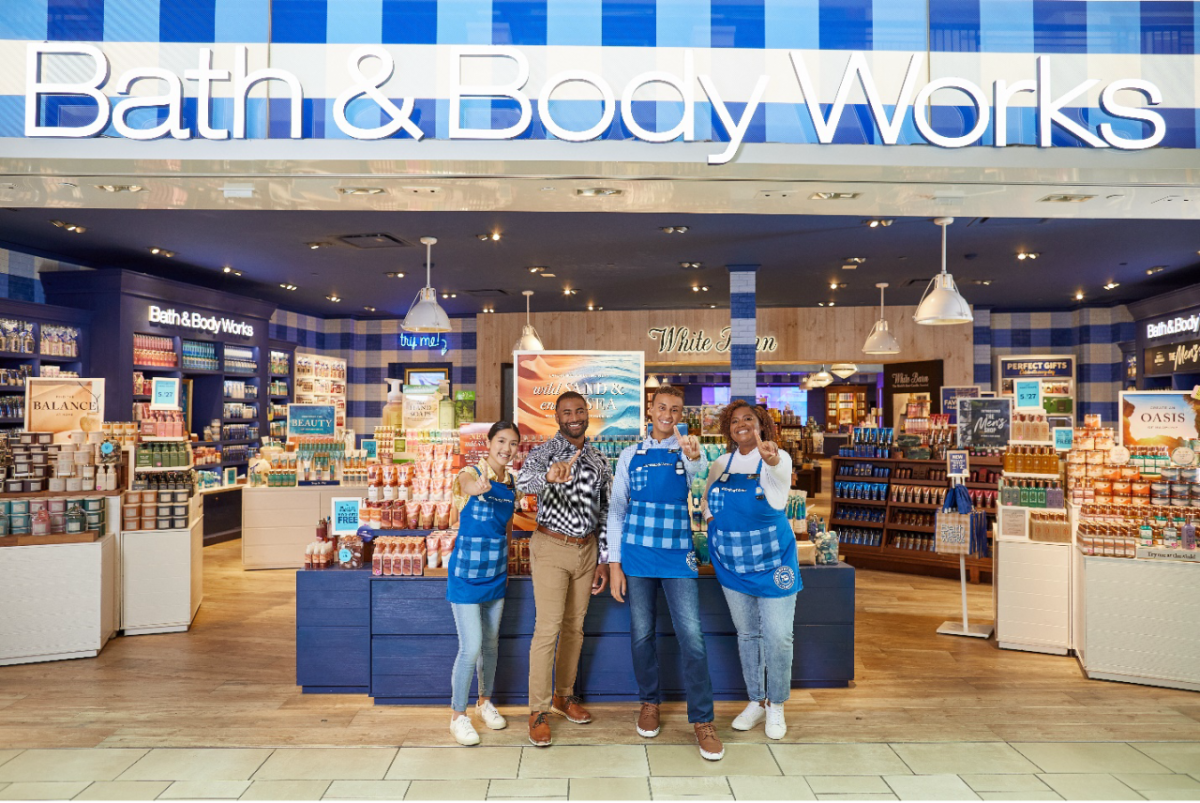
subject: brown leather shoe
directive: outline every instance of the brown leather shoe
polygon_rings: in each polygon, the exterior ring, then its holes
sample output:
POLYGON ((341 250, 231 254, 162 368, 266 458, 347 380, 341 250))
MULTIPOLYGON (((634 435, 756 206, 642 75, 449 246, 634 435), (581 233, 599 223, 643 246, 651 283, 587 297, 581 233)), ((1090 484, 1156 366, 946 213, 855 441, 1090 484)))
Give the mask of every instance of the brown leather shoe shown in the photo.
POLYGON ((541 747, 545 747, 550 746, 552 741, 550 724, 548 714, 544 712, 529 715, 529 740, 534 746, 541 747))
POLYGON ((641 709, 637 722, 637 731, 640 736, 648 738, 656 737, 660 732, 660 722, 659 705, 646 702, 642 702, 641 709))
POLYGON ((591 722, 591 715, 582 705, 580 699, 576 696, 562 697, 555 694, 552 698, 551 712, 559 715, 576 724, 587 724, 591 722))
POLYGON ((715 761, 724 757, 724 747, 716 733, 714 723, 710 722, 695 723, 694 728, 698 743, 701 756, 706 760, 715 761))

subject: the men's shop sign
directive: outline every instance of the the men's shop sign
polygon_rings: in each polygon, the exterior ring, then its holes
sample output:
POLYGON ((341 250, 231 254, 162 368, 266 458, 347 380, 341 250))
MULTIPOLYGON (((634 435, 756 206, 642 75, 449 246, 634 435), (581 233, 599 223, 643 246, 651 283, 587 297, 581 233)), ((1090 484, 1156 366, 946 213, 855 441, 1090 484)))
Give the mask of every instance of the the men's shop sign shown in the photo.
POLYGON ((101 429, 104 418, 104 396, 105 380, 101 378, 26 378, 25 430, 35 432, 53 432, 55 444, 69 442, 69 433, 73 431, 93 432, 101 429))
POLYGON ((533 435, 549 438, 559 432, 554 410, 558 396, 567 391, 576 391, 585 397, 589 413, 588 437, 592 439, 639 439, 644 416, 643 389, 643 352, 559 351, 538 352, 514 352, 516 383, 514 421, 518 424, 523 438, 533 435))
POLYGON ((1120 393, 1121 420, 1121 445, 1127 447, 1166 447, 1170 450, 1186 445, 1190 445, 1200 437, 1200 400, 1194 399, 1189 391, 1133 391, 1120 393))
POLYGON ((957 423, 958 444, 960 449, 983 447, 1005 448, 1008 444, 1011 430, 1012 402, 1011 398, 957 398, 957 423))
MULTIPOLYGON (((1162 142, 1168 128, 1162 115, 1149 109, 1165 101, 1159 87, 1141 77, 1052 82, 1051 56, 1036 56, 1036 69, 983 85, 956 75, 930 79, 925 52, 910 52, 898 91, 884 95, 872 70, 873 53, 850 52, 839 77, 826 75, 833 53, 821 53, 823 71, 816 78, 810 70, 815 58, 794 50, 775 73, 712 75, 696 72, 693 50, 671 54, 677 59, 674 71, 662 68, 613 83, 613 76, 576 68, 548 75, 539 86, 530 86, 530 58, 521 47, 489 45, 432 47, 435 58, 397 60, 392 49, 369 44, 350 51, 344 64, 316 70, 330 82, 322 91, 333 99, 331 123, 347 138, 380 141, 403 133, 417 141, 428 134, 413 118, 417 97, 400 98, 392 75, 435 74, 429 82, 448 88, 449 140, 508 140, 528 136, 535 117, 546 137, 573 142, 600 140, 613 128, 619 109, 621 125, 636 139, 653 143, 698 140, 696 117, 711 114, 713 133, 699 138, 726 141, 721 150, 706 157, 709 164, 726 164, 737 154, 768 93, 796 96, 802 125, 810 126, 820 144, 832 144, 853 97, 862 93, 882 145, 899 145, 910 120, 922 142, 945 148, 961 148, 985 142, 996 147, 1007 147, 1009 111, 1028 92, 1037 110, 1037 146, 1051 148, 1063 133, 1085 147, 1142 150, 1162 142), (634 112, 634 97, 652 83, 667 87, 682 100, 682 112, 672 126, 647 126, 634 112), (974 107, 972 128, 950 134, 936 130, 930 118, 934 93, 974 107), (555 100, 578 96, 568 84, 585 84, 590 97, 599 96, 597 119, 589 125, 556 111, 555 100), (1113 121, 1082 126, 1068 109, 1083 104, 1090 93, 1098 94, 1100 109, 1113 121), (479 100, 515 106, 515 120, 465 114, 479 100), (373 105, 371 119, 347 112, 351 103, 373 105), (836 93, 829 99, 816 87, 838 80, 836 93), (485 84, 463 77, 467 73, 489 77, 485 84)), ((237 140, 247 138, 247 94, 259 82, 272 81, 272 97, 287 103, 290 139, 303 138, 306 89, 298 74, 278 65, 250 71, 248 46, 239 43, 221 51, 226 61, 214 60, 214 48, 198 47, 183 74, 160 67, 135 67, 113 76, 110 58, 98 44, 55 41, 27 43, 24 80, 26 137, 97 137, 112 127, 121 136, 132 140, 175 139, 237 140), (43 98, 89 98, 97 104, 93 118, 75 126, 43 121, 43 98), (234 113, 229 128, 213 114, 213 97, 230 97, 234 113), (184 122, 185 89, 195 93, 195 124, 184 122), (153 109, 152 126, 131 124, 130 112, 153 109), (152 84, 161 94, 141 95, 143 84, 152 84), (73 60, 65 74, 53 60, 73 60), (69 74, 69 82, 48 77, 69 74)), ((718 49, 701 50, 701 63, 709 63, 718 49)), ((1182 98, 1170 98, 1169 106, 1187 105, 1182 98)), ((581 47, 580 61, 591 52, 581 47)))
POLYGON ((1169 373, 1190 372, 1200 371, 1200 340, 1194 340, 1168 346, 1151 347, 1145 350, 1145 372, 1149 375, 1169 373))
MULTIPOLYGON (((653 327, 647 331, 647 336, 658 344, 658 354, 688 354, 727 353, 731 345, 731 327, 724 327, 715 340, 707 335, 704 329, 693 330, 685 326, 653 327)), ((756 337, 756 352, 776 352, 778 345, 775 336, 756 337)))

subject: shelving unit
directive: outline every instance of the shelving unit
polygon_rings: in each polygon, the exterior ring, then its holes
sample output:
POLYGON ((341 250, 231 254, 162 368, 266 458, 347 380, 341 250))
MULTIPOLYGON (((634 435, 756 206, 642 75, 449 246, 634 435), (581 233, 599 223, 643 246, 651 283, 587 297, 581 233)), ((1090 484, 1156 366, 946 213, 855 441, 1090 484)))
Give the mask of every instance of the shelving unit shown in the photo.
POLYGON ((345 360, 306 353, 296 352, 294 356, 295 367, 294 384, 294 402, 298 404, 332 404, 335 408, 335 424, 339 433, 344 429, 346 422, 346 408, 347 364, 345 360))
MULTIPOLYGON (((24 409, 25 386, 22 376, 33 377, 47 376, 46 368, 52 366, 50 373, 64 371, 84 376, 90 337, 87 326, 91 318, 91 313, 47 305, 5 300, 0 311, 0 321, 10 322, 12 326, 0 325, 0 384, 0 400, 7 401, 10 396, 13 410, 24 409), (64 330, 74 331, 74 338, 60 339, 57 335, 64 330), (75 352, 66 354, 49 352, 73 348, 75 352), (8 348, 10 339, 17 349, 8 348)), ((0 430, 23 425, 24 415, 0 415, 0 430)))
POLYGON ((836 432, 843 425, 852 427, 857 426, 868 417, 871 407, 867 397, 868 386, 863 385, 830 385, 825 389, 826 407, 826 428, 836 432))
MULTIPOLYGON (((883 536, 879 545, 839 543, 839 548, 848 563, 858 568, 868 568, 951 577, 958 577, 958 557, 940 555, 932 551, 900 548, 898 538, 905 534, 932 535, 936 532, 933 526, 903 524, 896 521, 898 512, 907 511, 935 513, 942 505, 925 502, 902 502, 891 499, 893 486, 908 486, 949 488, 948 480, 928 479, 930 470, 945 470, 944 460, 912 460, 901 458, 851 458, 833 457, 832 464, 834 489, 839 482, 861 482, 887 485, 886 500, 846 499, 835 495, 832 500, 830 526, 882 530, 883 536), (843 509, 858 506, 886 508, 883 523, 843 519, 838 515, 843 509), (869 464, 876 467, 891 469, 887 477, 840 475, 839 471, 843 465, 869 464), (914 477, 900 478, 893 476, 898 468, 912 468, 914 477)), ((992 575, 992 560, 987 558, 967 558, 967 566, 972 582, 978 582, 982 574, 992 575)), ((1002 462, 1000 458, 971 457, 970 468, 1000 472, 1002 462)), ((997 490, 997 483, 967 482, 968 490, 997 490)), ((988 516, 994 520, 995 510, 987 510, 988 516)))

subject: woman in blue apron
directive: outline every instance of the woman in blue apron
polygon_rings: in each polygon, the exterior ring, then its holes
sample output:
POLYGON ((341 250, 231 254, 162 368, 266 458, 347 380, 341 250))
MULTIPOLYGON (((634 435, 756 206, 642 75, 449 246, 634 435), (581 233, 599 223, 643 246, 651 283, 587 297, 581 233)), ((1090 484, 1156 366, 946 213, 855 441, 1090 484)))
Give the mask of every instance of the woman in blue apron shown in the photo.
POLYGON ((466 746, 478 744, 481 740, 465 712, 472 678, 478 673, 478 697, 476 712, 489 728, 497 730, 505 728, 507 723, 490 700, 496 668, 499 630, 507 581, 508 540, 515 508, 515 490, 507 466, 517 452, 520 436, 514 424, 498 421, 488 432, 488 456, 477 465, 464 468, 455 481, 454 502, 460 511, 460 523, 455 547, 448 564, 447 598, 451 605, 459 638, 459 648, 453 668, 450 730, 458 743, 466 746))
POLYGON ((742 402, 732 402, 722 413, 720 422, 729 453, 716 459, 710 468, 705 501, 710 556, 738 634, 740 659, 750 703, 731 725, 736 730, 749 730, 765 720, 767 737, 780 740, 785 734, 784 702, 790 698, 796 594, 801 588, 795 537, 784 511, 791 484, 792 461, 774 442, 774 423, 764 409, 742 402))

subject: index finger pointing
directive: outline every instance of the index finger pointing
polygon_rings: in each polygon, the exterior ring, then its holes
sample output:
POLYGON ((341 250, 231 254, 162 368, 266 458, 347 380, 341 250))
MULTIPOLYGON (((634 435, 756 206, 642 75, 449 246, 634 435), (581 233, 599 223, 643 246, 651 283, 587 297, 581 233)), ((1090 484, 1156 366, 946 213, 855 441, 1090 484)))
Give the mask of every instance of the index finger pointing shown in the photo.
POLYGON ((678 424, 674 424, 673 427, 673 432, 675 436, 681 443, 684 439, 680 431, 678 424))
POLYGON ((568 468, 572 468, 582 454, 582 449, 576 450, 576 452, 568 462, 568 468))
POLYGON ((754 429, 756 443, 760 445, 763 443, 761 435, 761 424, 754 429))

